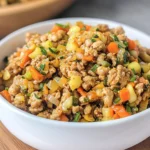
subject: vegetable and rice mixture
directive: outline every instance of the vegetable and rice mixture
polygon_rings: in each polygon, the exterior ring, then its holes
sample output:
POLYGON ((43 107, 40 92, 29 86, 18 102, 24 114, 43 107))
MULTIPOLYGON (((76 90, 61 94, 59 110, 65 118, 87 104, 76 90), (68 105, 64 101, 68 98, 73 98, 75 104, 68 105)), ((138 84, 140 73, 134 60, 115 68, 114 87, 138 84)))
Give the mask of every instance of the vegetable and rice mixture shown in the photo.
POLYGON ((0 81, 1 95, 7 99, 11 103, 17 107, 32 114, 49 119, 64 121, 83 122, 90 122, 103 121, 123 118, 140 112, 148 108, 150 103, 150 50, 140 45, 139 42, 128 38, 125 33, 122 27, 113 28, 109 29, 108 25, 102 24, 95 26, 87 25, 81 22, 76 22, 76 25, 66 24, 55 24, 50 32, 42 35, 35 33, 27 33, 24 46, 20 48, 9 57, 4 59, 6 66, 0 73, 0 81))

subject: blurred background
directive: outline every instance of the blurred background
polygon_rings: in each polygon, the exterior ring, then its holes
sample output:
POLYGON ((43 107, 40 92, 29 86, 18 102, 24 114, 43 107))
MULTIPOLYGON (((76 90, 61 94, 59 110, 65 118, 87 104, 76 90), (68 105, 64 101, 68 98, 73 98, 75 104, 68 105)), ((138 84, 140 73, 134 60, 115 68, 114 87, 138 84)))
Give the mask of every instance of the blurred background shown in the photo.
POLYGON ((127 24, 140 30, 146 32, 144 33, 150 34, 149 25, 150 27, 150 21, 149 17, 150 11, 150 0, 0 0, 0 36, 1 38, 13 31, 26 25, 45 20, 48 20, 54 18, 77 17, 84 17, 101 18, 115 21, 127 24))

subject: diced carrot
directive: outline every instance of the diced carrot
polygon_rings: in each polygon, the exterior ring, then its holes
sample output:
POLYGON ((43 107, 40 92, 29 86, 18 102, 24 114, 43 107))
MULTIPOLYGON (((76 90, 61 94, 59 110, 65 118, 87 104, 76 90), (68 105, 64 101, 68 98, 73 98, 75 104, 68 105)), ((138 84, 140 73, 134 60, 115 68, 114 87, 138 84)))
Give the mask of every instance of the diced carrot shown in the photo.
POLYGON ((124 109, 121 109, 121 110, 117 112, 117 113, 120 118, 123 118, 129 116, 131 115, 124 109))
POLYGON ((39 81, 40 80, 41 82, 44 78, 44 76, 37 71, 34 67, 30 66, 29 71, 30 69, 31 74, 33 79, 39 81))
POLYGON ((51 30, 51 32, 56 32, 60 30, 62 30, 62 28, 56 25, 55 24, 51 30))
POLYGON ((135 42, 133 40, 129 39, 128 40, 128 46, 129 50, 135 50, 136 46, 135 42))
POLYGON ((133 82, 128 83, 132 85, 133 88, 135 85, 135 83, 133 82))
POLYGON ((22 59, 21 60, 20 67, 23 68, 24 68, 26 64, 30 59, 29 54, 30 54, 34 51, 30 50, 28 50, 24 52, 24 55, 22 59))
POLYGON ((88 94, 84 91, 82 87, 79 87, 77 90, 79 94, 80 92, 80 95, 85 96, 88 94))
POLYGON ((140 77, 139 80, 139 82, 144 84, 148 84, 148 79, 147 81, 144 77, 140 77))
POLYGON ((130 97, 130 94, 127 88, 123 88, 123 89, 119 91, 119 94, 122 102, 128 101, 130 97))
POLYGON ((88 61, 90 62, 94 60, 94 57, 92 56, 83 56, 83 60, 88 61))
POLYGON ((92 91, 88 93, 88 98, 91 100, 95 100, 99 98, 95 91, 92 91))
POLYGON ((111 42, 108 46, 107 48, 110 53, 116 53, 114 54, 118 53, 119 50, 118 45, 116 42, 111 42))
POLYGON ((17 53, 16 51, 16 56, 19 57, 21 52, 19 50, 17 53))
POLYGON ((0 93, 7 101, 11 103, 12 101, 11 102, 11 97, 7 90, 4 90, 0 92, 0 93))
POLYGON ((63 121, 68 122, 69 120, 66 115, 62 114, 60 117, 60 121, 63 121))
POLYGON ((119 119, 120 118, 118 114, 114 114, 113 117, 113 119, 119 119))
POLYGON ((110 113, 110 117, 113 117, 114 116, 114 112, 112 108, 110 107, 109 109, 110 113))
POLYGON ((76 51, 78 53, 84 54, 84 50, 80 48, 77 48, 76 51))
POLYGON ((51 30, 51 32, 56 32, 60 30, 63 30, 67 32, 69 29, 70 28, 63 28, 59 26, 56 24, 56 26, 55 24, 51 30))
POLYGON ((126 109, 122 106, 124 105, 113 105, 112 108, 119 117, 122 118, 129 116, 131 115, 125 110, 126 109))
POLYGON ((85 25, 87 31, 88 31, 92 28, 91 27, 90 25, 85 25))

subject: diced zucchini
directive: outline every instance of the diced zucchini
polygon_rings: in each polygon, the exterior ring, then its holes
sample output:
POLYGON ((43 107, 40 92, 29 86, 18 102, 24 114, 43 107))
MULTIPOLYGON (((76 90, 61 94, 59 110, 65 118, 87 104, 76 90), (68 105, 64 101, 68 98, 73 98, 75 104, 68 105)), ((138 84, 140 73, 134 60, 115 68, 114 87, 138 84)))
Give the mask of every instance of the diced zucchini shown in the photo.
POLYGON ((130 94, 129 103, 132 103, 136 101, 137 100, 137 96, 131 84, 129 84, 127 85, 127 89, 128 89, 130 94))
POLYGON ((40 55, 42 55, 41 49, 38 47, 28 56, 32 59, 33 59, 40 55))
POLYGON ((139 63, 137 62, 131 62, 128 66, 129 69, 133 70, 134 69, 137 74, 140 74, 141 72, 141 67, 139 63))

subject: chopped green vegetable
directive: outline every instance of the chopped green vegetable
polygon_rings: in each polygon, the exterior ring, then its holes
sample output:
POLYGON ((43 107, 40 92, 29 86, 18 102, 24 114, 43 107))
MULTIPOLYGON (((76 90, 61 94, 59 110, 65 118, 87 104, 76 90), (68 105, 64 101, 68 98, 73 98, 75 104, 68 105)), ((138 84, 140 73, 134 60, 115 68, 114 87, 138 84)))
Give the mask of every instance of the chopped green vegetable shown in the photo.
POLYGON ((96 39, 92 38, 91 39, 92 42, 96 42, 96 39))
POLYGON ((27 93, 27 96, 30 97, 31 95, 31 93, 27 93))
POLYGON ((96 31, 100 31, 99 28, 96 28, 96 31))
POLYGON ((41 64, 40 66, 40 70, 42 70, 42 72, 45 68, 45 64, 41 64))
POLYGON ((8 91, 9 88, 8 87, 4 87, 6 88, 4 89, 8 91))
POLYGON ((93 37, 94 38, 98 38, 99 37, 96 33, 93 37))
POLYGON ((147 78, 150 82, 150 75, 147 75, 147 78))
POLYGON ((55 54, 59 53, 57 52, 59 51, 55 48, 49 48, 50 52, 54 53, 55 54))
POLYGON ((63 59, 64 59, 64 56, 61 56, 58 58, 63 59))
POLYGON ((75 118, 74 116, 73 122, 78 122, 79 121, 81 117, 80 112, 78 112, 75 114, 75 118))
POLYGON ((110 37, 115 41, 119 41, 118 37, 115 35, 111 34, 110 37))
POLYGON ((132 112, 131 109, 132 108, 128 105, 126 105, 126 111, 130 113, 132 112))
POLYGON ((119 103, 121 99, 119 97, 114 100, 114 104, 118 104, 119 103))
POLYGON ((116 62, 117 65, 120 64, 120 58, 118 56, 116 62))
POLYGON ((89 98, 85 97, 84 100, 84 102, 89 102, 89 98))
POLYGON ((128 47, 128 43, 129 42, 125 41, 122 43, 127 47, 128 47))
POLYGON ((126 48, 126 46, 122 41, 118 41, 120 42, 116 42, 118 43, 118 47, 121 48, 126 48))
POLYGON ((73 96, 73 106, 77 106, 79 101, 78 102, 78 98, 73 96))
POLYGON ((107 80, 108 80, 106 76, 103 82, 104 86, 107 86, 107 80))
POLYGON ((36 94, 33 95, 38 99, 42 98, 36 94))
POLYGON ((101 61, 101 65, 105 67, 110 67, 111 65, 109 62, 105 61, 101 61))
POLYGON ((119 88, 115 88, 114 87, 113 92, 117 93, 120 89, 119 88))
POLYGON ((8 63, 8 56, 4 57, 3 61, 4 63, 8 63))
POLYGON ((123 61, 125 65, 128 61, 128 52, 126 50, 123 55, 123 61))
POLYGON ((96 72, 96 71, 99 66, 100 65, 96 64, 91 68, 91 71, 96 72))
POLYGON ((85 31, 86 29, 86 27, 84 26, 80 29, 85 31))
POLYGON ((136 74, 135 70, 133 69, 131 69, 134 75, 136 74))
POLYGON ((130 80, 132 82, 134 82, 136 80, 136 76, 134 75, 133 75, 130 80))
POLYGON ((43 55, 47 55, 47 52, 44 47, 41 46, 40 48, 43 55))
POLYGON ((138 107, 133 107, 132 110, 134 112, 138 112, 139 111, 138 107))
POLYGON ((41 91, 42 89, 43 91, 44 84, 45 83, 40 83, 39 87, 41 91))
POLYGON ((56 25, 62 28, 69 28, 69 25, 65 25, 58 23, 56 23, 56 25))

